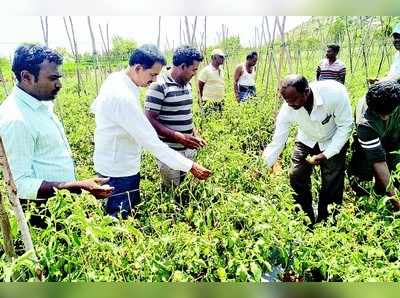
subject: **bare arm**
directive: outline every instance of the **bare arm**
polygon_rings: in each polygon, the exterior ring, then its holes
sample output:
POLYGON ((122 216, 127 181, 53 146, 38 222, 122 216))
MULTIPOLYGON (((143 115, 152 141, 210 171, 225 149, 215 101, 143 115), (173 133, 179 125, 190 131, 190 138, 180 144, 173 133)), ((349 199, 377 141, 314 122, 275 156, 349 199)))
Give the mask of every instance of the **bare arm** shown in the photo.
POLYGON ((385 193, 390 196, 394 195, 394 191, 392 189, 388 190, 387 188, 389 184, 390 180, 390 172, 388 167, 386 161, 379 161, 381 162, 377 162, 373 163, 373 169, 375 180, 376 189, 381 193, 385 193))
POLYGON ((151 111, 146 111, 145 113, 150 122, 158 134, 170 140, 181 144, 188 148, 193 149, 197 149, 202 147, 205 145, 205 141, 200 138, 194 136, 189 134, 184 134, 171 129, 160 123, 158 117, 158 113, 151 111))
POLYGON ((234 90, 235 96, 238 102, 240 101, 239 97, 238 84, 239 79, 243 73, 243 70, 242 65, 238 65, 235 70, 234 79, 234 90))
POLYGON ((201 100, 203 96, 203 91, 205 83, 206 82, 204 82, 200 80, 198 82, 198 86, 200 97, 201 100))
POLYGON ((321 72, 320 66, 318 66, 316 72, 316 79, 318 82, 321 72))
POLYGON ((205 82, 204 82, 200 80, 198 82, 199 98, 198 100, 199 106, 201 109, 202 107, 203 93, 205 82))
POLYGON ((66 189, 73 193, 81 193, 82 189, 87 191, 99 199, 105 198, 111 195, 113 188, 105 185, 109 180, 109 178, 92 178, 85 180, 80 181, 64 182, 55 182, 43 181, 38 191, 37 197, 46 199, 52 197, 55 193, 55 189, 66 189))

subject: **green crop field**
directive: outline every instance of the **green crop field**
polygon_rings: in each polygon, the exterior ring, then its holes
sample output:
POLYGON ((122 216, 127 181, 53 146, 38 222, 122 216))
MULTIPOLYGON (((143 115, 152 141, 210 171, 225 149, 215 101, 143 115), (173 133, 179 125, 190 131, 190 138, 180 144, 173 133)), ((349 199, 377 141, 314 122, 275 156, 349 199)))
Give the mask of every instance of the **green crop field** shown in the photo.
MULTIPOLYGON (((335 224, 331 219, 324 223, 316 225, 313 231, 307 230, 307 219, 302 212, 296 213, 288 178, 288 172, 294 141, 294 129, 281 156, 282 171, 272 175, 261 160, 261 150, 272 138, 276 113, 281 103, 276 95, 277 79, 272 66, 268 88, 265 87, 268 70, 267 47, 261 49, 257 80, 258 96, 243 104, 236 104, 232 89, 233 67, 244 59, 247 49, 239 49, 228 58, 229 81, 226 74, 226 102, 223 114, 201 118, 197 104, 197 92, 193 91, 195 124, 209 145, 199 151, 197 159, 201 164, 211 169, 214 174, 203 183, 191 176, 174 192, 161 192, 160 177, 155 160, 148 152, 144 152, 141 168, 141 185, 142 203, 137 207, 135 216, 124 221, 105 216, 101 202, 86 193, 75 195, 62 190, 47 203, 51 216, 46 219, 49 225, 47 229, 31 228, 33 242, 47 281, 260 281, 263 274, 279 269, 277 279, 288 281, 400 281, 400 217, 387 207, 385 198, 374 195, 356 198, 351 191, 346 177, 344 200, 335 224), (263 81, 262 75, 265 65, 267 70, 263 81)), ((56 101, 56 111, 62 121, 76 161, 78 178, 87 178, 94 175, 92 156, 93 149, 94 118, 88 108, 97 94, 92 70, 84 77, 82 94, 77 96, 77 83, 72 62, 67 62, 62 89, 56 101)), ((346 63, 348 72, 346 83, 353 105, 367 91, 366 78, 387 73, 394 52, 388 37, 385 41, 387 51, 381 64, 382 42, 373 43, 368 53, 367 69, 359 47, 353 57, 353 74, 349 68, 349 52, 345 45, 338 57, 346 63)), ((12 210, 7 202, 15 243, 19 257, 10 263, 0 249, 0 280, 7 281, 16 276, 21 280, 35 280, 34 264, 29 255, 24 255, 18 227, 12 210)), ((303 50, 289 40, 289 47, 292 59, 292 71, 302 73, 310 80, 314 79, 316 67, 325 50, 317 45, 315 49, 303 50)), ((11 77, 9 66, 5 61, 1 67, 7 78, 11 77)), ((313 189, 315 197, 320 182, 314 174, 313 189)), ((284 63, 281 70, 282 76, 289 72, 289 63, 284 63)), ((5 99, 5 90, 0 86, 0 101, 5 99)), ((3 180, 0 193, 7 198, 3 180)), ((6 89, 11 90, 13 84, 8 80, 6 89)), ((279 58, 280 47, 273 49, 279 58)))

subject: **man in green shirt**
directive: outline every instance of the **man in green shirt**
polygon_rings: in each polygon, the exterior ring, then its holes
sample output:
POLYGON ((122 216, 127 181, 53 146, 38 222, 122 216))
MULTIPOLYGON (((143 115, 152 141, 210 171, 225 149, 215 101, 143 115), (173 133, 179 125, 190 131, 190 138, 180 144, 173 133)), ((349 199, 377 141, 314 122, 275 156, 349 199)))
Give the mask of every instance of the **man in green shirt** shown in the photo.
POLYGON ((58 68, 62 63, 62 57, 56 52, 44 46, 36 45, 25 45, 18 47, 14 55, 12 69, 17 79, 17 83, 12 92, 0 106, 0 135, 3 142, 13 178, 15 182, 18 195, 22 202, 32 199, 39 203, 54 195, 55 189, 66 189, 72 192, 80 192, 83 188, 98 198, 104 198, 110 195, 112 190, 108 185, 102 185, 109 181, 103 178, 92 178, 76 182, 75 169, 70 148, 62 125, 53 110, 53 102, 62 86, 60 81, 61 75, 58 68))
MULTIPOLYGON (((356 120, 357 127, 353 145, 353 151, 350 168, 350 174, 355 177, 359 181, 371 181, 374 177, 375 185, 375 191, 380 194, 385 194, 391 197, 395 195, 394 189, 390 185, 390 173, 395 170, 400 161, 400 155, 398 152, 400 149, 400 84, 392 80, 382 81, 369 87, 368 91, 365 97, 365 104, 356 120)), ((397 200, 393 199, 391 201, 396 210, 400 209, 400 204, 397 200)))

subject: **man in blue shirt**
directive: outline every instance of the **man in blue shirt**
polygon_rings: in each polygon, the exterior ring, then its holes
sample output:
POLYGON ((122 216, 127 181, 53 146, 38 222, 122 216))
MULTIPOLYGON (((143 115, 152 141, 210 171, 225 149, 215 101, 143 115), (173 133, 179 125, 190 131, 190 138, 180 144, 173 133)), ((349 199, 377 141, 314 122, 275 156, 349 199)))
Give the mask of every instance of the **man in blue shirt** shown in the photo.
POLYGON ((62 86, 60 81, 61 75, 58 68, 62 63, 62 57, 56 52, 44 46, 36 45, 24 45, 17 48, 14 57, 12 69, 18 82, 11 93, 0 107, 0 135, 3 141, 6 153, 10 166, 12 175, 16 185, 18 196, 24 200, 35 199, 43 201, 54 195, 55 189, 66 189, 72 192, 80 192, 83 188, 98 198, 106 198, 113 189, 106 185, 107 179, 95 178, 80 181, 76 181, 74 165, 69 145, 62 125, 53 111, 53 101, 62 86))

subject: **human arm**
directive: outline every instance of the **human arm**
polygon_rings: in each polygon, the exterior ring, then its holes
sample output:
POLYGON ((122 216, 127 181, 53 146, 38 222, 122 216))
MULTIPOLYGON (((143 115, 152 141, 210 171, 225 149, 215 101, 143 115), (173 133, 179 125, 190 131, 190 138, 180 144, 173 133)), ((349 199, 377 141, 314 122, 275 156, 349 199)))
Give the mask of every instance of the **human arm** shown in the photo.
POLYGON ((179 143, 190 149, 197 149, 201 148, 206 144, 204 140, 194 135, 182 133, 171 129, 160 123, 158 117, 158 113, 153 111, 145 111, 145 115, 159 135, 165 137, 169 140, 179 143))
POLYGON ((117 98, 114 100, 110 100, 109 115, 112 119, 115 122, 119 125, 140 145, 151 152, 155 157, 173 169, 187 172, 191 170, 194 175, 200 179, 206 179, 211 173, 207 169, 201 170, 202 168, 197 164, 172 149, 160 140, 155 130, 141 109, 137 100, 132 102, 131 98, 117 98), (201 171, 195 170, 200 169, 201 171))
POLYGON ((390 196, 394 196, 395 194, 393 189, 388 189, 388 188, 390 181, 390 172, 387 164, 386 161, 379 161, 373 163, 373 170, 375 181, 375 186, 376 190, 380 193, 389 195, 390 196))
POLYGON ((264 150, 262 156, 264 160, 268 167, 272 167, 274 165, 282 151, 288 137, 291 123, 291 120, 289 114, 289 110, 286 103, 284 103, 281 108, 278 114, 276 122, 276 126, 274 134, 271 142, 264 150))
POLYGON ((205 82, 204 82, 200 80, 198 82, 199 98, 199 106, 202 107, 203 93, 205 82))
POLYGON ((46 199, 54 195, 57 188, 59 190, 64 189, 68 190, 73 193, 81 193, 82 189, 87 191, 97 198, 100 199, 106 198, 111 195, 112 191, 114 188, 109 186, 106 184, 109 180, 109 178, 99 178, 95 177, 79 181, 61 182, 55 182, 43 181, 39 188, 37 197, 40 198, 46 199))
POLYGON ((332 137, 331 141, 322 154, 328 159, 335 155, 339 153, 350 137, 353 125, 353 118, 349 98, 344 86, 340 86, 343 88, 341 93, 334 95, 336 100, 330 104, 333 111, 333 119, 336 125, 336 131, 332 137))
POLYGON ((345 66, 344 68, 342 68, 339 74, 339 80, 343 85, 345 82, 346 70, 345 66))
POLYGON ((235 70, 234 77, 234 87, 233 85, 235 97, 238 102, 240 102, 238 86, 238 82, 240 78, 243 73, 243 69, 242 65, 238 65, 235 70))
POLYGON ((107 179, 79 181, 63 182, 52 182, 46 181, 34 173, 32 164, 33 162, 35 146, 35 139, 34 134, 31 129, 22 121, 13 121, 2 127, 2 136, 7 158, 11 171, 13 179, 16 185, 18 197, 24 199, 49 198, 55 194, 55 189, 67 189, 76 192, 80 192, 81 188, 87 190, 97 197, 100 198, 106 197, 111 194, 112 188, 102 185, 108 181, 107 179))
POLYGON ((316 79, 318 82, 321 73, 321 69, 320 66, 318 66, 316 72, 316 79))
POLYGON ((196 137, 195 135, 182 133, 174 130, 162 124, 159 120, 159 113, 161 112, 162 106, 165 96, 161 85, 156 84, 152 84, 148 90, 147 93, 145 108, 146 109, 145 114, 151 124, 159 135, 164 137, 171 141, 182 144, 184 146, 191 149, 199 149, 205 145, 204 141, 200 138, 196 137))

